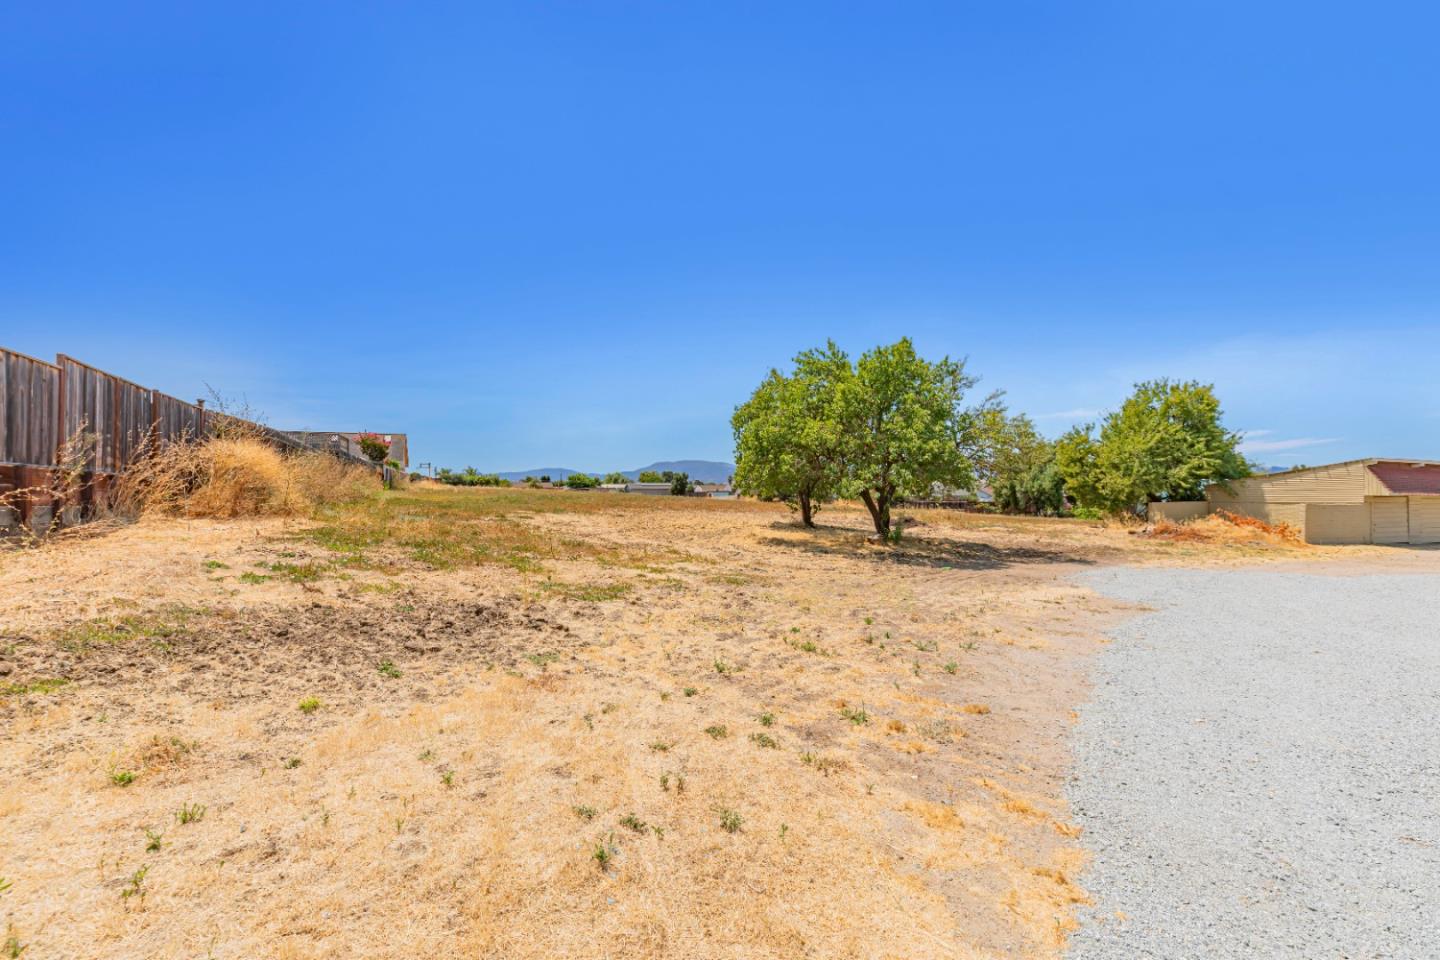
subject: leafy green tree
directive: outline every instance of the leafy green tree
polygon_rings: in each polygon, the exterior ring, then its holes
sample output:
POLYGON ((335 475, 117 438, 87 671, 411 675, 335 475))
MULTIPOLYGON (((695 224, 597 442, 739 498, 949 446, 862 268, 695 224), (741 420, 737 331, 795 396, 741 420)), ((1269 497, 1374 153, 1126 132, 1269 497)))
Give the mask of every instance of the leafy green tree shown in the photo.
POLYGON ((997 506, 1004 511, 1039 515, 1062 513, 1064 506, 1064 481, 1054 466, 1054 445, 1040 434, 1029 417, 1023 414, 1011 414, 1003 401, 1003 394, 997 392, 966 412, 961 448, 973 465, 978 485, 990 487, 997 506))
POLYGON ((638 482, 649 483, 668 482, 666 478, 661 473, 654 471, 642 471, 638 477, 638 482))
POLYGON ((1238 451, 1240 435, 1223 427, 1221 408, 1211 385, 1161 379, 1139 383, 1120 409, 1106 416, 1097 436, 1092 423, 1070 430, 1056 444, 1056 464, 1069 492, 1081 507, 1112 513, 1136 511, 1152 500, 1199 500, 1207 483, 1222 483, 1250 475, 1252 467, 1238 451))
POLYGON ((766 498, 779 498, 800 511, 802 525, 812 527, 821 503, 835 496, 843 473, 841 431, 836 400, 839 385, 852 374, 849 358, 831 341, 825 348, 806 351, 795 357, 795 369, 789 377, 773 370, 746 403, 737 408, 731 420, 736 442, 736 471, 731 481, 739 492, 766 498))
POLYGON ((628 478, 621 473, 617 472, 610 472, 604 476, 603 483, 608 485, 619 484, 624 484, 628 482, 628 478))
POLYGON ((835 404, 841 439, 843 472, 842 491, 857 494, 867 506, 878 536, 891 538, 891 506, 901 497, 926 495, 934 482, 963 488, 974 486, 973 467, 961 448, 968 422, 961 404, 965 393, 976 381, 965 374, 963 363, 945 358, 933 364, 920 357, 907 337, 894 344, 878 347, 861 356, 852 373, 838 384, 835 404))
POLYGON ((1052 446, 1045 460, 1036 462, 1023 471, 991 484, 996 506, 1005 512, 1051 516, 1063 513, 1066 504, 1064 480, 1055 462, 1052 446))
POLYGON ((682 472, 674 472, 666 471, 665 475, 671 484, 671 495, 678 496, 686 496, 693 492, 693 483, 689 480, 688 473, 682 472))
POLYGON ((565 479, 565 485, 572 489, 592 489, 599 486, 601 480, 598 476, 589 475, 581 473, 572 473, 565 479))

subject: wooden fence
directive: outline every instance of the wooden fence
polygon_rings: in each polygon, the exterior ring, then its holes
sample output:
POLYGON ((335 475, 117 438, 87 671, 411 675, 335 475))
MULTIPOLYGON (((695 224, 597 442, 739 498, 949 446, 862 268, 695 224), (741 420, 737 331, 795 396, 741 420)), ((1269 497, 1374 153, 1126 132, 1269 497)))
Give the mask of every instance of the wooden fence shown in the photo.
MULTIPOLYGON (((192 404, 109 373, 62 354, 53 364, 0 347, 0 498, 17 490, 49 487, 59 466, 80 467, 89 488, 105 486, 106 478, 124 471, 151 443, 155 446, 198 439, 227 425, 258 434, 271 443, 286 450, 323 450, 346 460, 372 467, 376 466, 355 449, 312 441, 307 434, 287 433, 224 414, 206 410, 203 400, 192 404), (77 449, 85 454, 83 464, 69 462, 68 443, 83 438, 77 449)), ((43 493, 17 502, 21 519, 29 519, 35 506, 50 507, 43 493)), ((0 527, 8 519, 0 506, 0 527)))

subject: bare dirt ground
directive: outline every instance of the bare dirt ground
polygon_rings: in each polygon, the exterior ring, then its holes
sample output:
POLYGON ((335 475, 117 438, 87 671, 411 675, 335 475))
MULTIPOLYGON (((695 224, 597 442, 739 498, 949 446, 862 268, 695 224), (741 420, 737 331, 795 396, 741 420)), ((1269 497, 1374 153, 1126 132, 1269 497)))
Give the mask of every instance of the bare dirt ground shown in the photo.
POLYGON ((0 556, 0 907, 8 945, 30 957, 1056 957, 1074 924, 1085 855, 1062 796, 1072 711, 1084 696, 1085 660, 1125 608, 1079 587, 1069 575, 1103 562, 1226 563, 1329 556, 1323 552, 1150 543, 1093 524, 921 514, 899 547, 869 543, 859 511, 826 510, 820 531, 801 531, 783 506, 579 494, 464 490, 396 495, 318 523, 161 521, 0 556))

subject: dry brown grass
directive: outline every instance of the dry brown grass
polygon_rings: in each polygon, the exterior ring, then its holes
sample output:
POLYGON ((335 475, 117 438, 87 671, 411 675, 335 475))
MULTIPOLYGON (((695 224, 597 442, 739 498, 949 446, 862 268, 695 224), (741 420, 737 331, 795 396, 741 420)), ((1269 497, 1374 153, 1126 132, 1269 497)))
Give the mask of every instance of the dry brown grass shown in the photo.
POLYGON ((557 492, 415 489, 320 509, 320 521, 148 519, 109 538, 0 556, 0 615, 11 627, 12 694, 0 697, 0 782, 0 868, 13 935, 40 956, 253 957, 1055 957, 1085 892, 1074 878, 1083 861, 1062 800, 1069 710, 1084 693, 1080 663, 1112 609, 1065 578, 1080 563, 1134 549, 1135 539, 1090 525, 933 520, 913 527, 899 547, 869 542, 864 514, 842 506, 824 513, 820 531, 800 531, 782 506, 557 492), (180 824, 177 810, 204 805, 203 819, 180 824), (144 895, 121 895, 143 866, 144 895))
POLYGON ((258 438, 241 435, 210 438, 196 444, 168 444, 139 459, 137 464, 118 478, 110 503, 111 512, 124 515, 152 514, 227 519, 254 517, 307 515, 320 506, 358 499, 379 490, 379 482, 374 472, 323 453, 284 453, 258 438))
POLYGON ((1157 521, 1144 534, 1153 539, 1180 542, 1214 544, 1266 544, 1289 547, 1305 546, 1299 531, 1289 524, 1282 522, 1272 524, 1256 518, 1239 515, 1222 509, 1200 518, 1180 523, 1167 520, 1157 521))

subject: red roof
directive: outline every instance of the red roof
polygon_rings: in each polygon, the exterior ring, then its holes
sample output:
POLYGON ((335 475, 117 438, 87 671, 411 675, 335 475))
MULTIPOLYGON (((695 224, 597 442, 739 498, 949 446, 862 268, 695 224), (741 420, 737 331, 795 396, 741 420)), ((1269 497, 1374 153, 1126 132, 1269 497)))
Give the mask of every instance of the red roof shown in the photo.
POLYGON ((1378 462, 1370 465, 1370 470, 1390 492, 1398 495, 1407 494, 1427 494, 1440 495, 1440 465, 1428 464, 1418 466, 1402 462, 1378 462))

